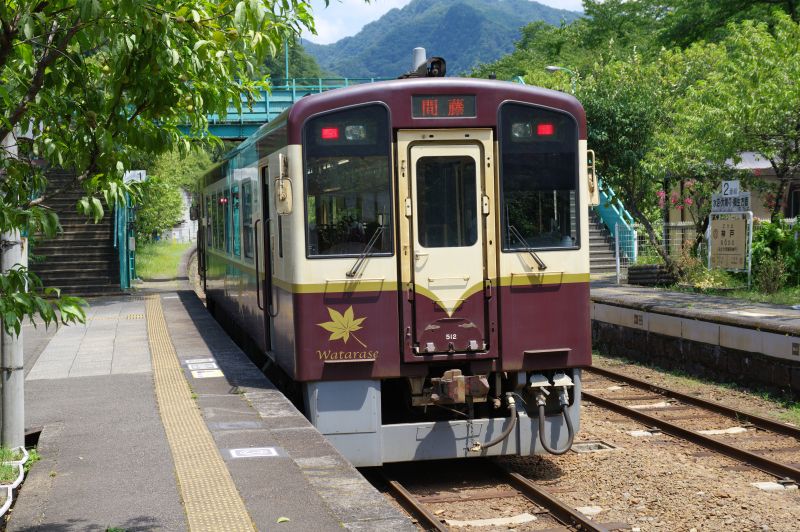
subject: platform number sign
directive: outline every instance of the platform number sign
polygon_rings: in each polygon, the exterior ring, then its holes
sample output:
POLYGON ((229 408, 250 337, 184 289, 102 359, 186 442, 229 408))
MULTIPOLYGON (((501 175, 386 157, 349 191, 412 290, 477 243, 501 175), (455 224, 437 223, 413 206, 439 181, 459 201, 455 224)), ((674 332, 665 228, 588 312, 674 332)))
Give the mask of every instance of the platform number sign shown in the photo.
POLYGON ((733 180, 729 181, 723 181, 721 189, 723 196, 738 196, 740 193, 740 182, 737 180, 733 180))

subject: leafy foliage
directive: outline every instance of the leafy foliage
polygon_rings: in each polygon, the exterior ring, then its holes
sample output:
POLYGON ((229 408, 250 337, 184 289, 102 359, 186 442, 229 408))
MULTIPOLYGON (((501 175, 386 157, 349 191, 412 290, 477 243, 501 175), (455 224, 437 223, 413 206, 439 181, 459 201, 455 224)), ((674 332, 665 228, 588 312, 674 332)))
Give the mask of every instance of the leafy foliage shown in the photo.
POLYGON ((84 322, 85 314, 82 307, 86 304, 83 299, 70 296, 61 296, 58 288, 43 288, 40 279, 26 268, 19 266, 15 266, 0 276, 0 316, 4 330, 9 334, 13 333, 19 335, 22 323, 26 317, 35 324, 34 317, 38 316, 46 326, 60 321, 65 324, 75 321, 84 322))
POLYGON ((675 100, 671 110, 673 127, 664 136, 664 157, 670 157, 674 166, 685 167, 688 161, 697 166, 710 162, 718 166, 746 151, 756 151, 769 161, 778 179, 773 216, 780 212, 794 174, 800 169, 800 115, 796 112, 800 105, 800 87, 795 81, 800 78, 800 26, 785 15, 776 15, 774 27, 749 21, 728 28, 728 35, 718 44, 699 43, 684 52, 674 55, 672 59, 685 66, 702 68, 702 72, 675 100))
MULTIPOLYGON (((77 176, 63 188, 83 191, 84 197, 78 202, 79 211, 96 220, 136 190, 122 180, 123 172, 138 161, 174 148, 187 152, 190 144, 178 127, 186 122, 195 137, 206 138, 208 113, 224 116, 230 100, 239 106, 267 84, 257 73, 264 58, 275 53, 284 39, 314 26, 307 0, 251 0, 232 2, 225 0, 161 0, 143 3, 136 0, 11 0, 0 4, 0 172, 0 233, 16 229, 53 235, 59 230, 56 216, 46 206, 64 190, 49 186, 41 170, 49 165, 66 169, 77 176)), ((41 289, 30 275, 21 272, 0 275, 5 283, 0 297, 4 318, 14 329, 19 317, 34 312, 53 317, 28 290, 41 289)), ((70 299, 62 298, 53 302, 67 321, 81 318, 70 299)))
POLYGON ((137 208, 135 221, 137 240, 146 241, 157 238, 162 232, 173 227, 182 220, 183 198, 180 187, 162 178, 155 176, 150 176, 142 185, 142 198, 141 207, 137 208))
POLYGON ((196 147, 184 154, 177 150, 164 153, 158 156, 147 172, 149 177, 141 185, 141 199, 137 207, 135 223, 137 238, 143 241, 149 240, 180 223, 183 215, 183 192, 193 192, 197 187, 198 179, 213 165, 209 153, 203 149, 196 147))
MULTIPOLYGON (((326 77, 327 75, 320 67, 316 60, 313 56, 306 52, 305 48, 297 40, 289 43, 289 78, 317 78, 326 77)), ((285 52, 285 45, 283 45, 274 56, 268 57, 263 66, 265 73, 271 80, 286 79, 285 52)))
POLYGON ((753 233, 752 258, 757 276, 761 270, 774 270, 777 266, 771 263, 778 262, 783 263, 786 276, 783 281, 791 279, 794 284, 800 285, 800 243, 795 235, 800 231, 800 227, 790 227, 781 217, 772 222, 761 222, 753 233))

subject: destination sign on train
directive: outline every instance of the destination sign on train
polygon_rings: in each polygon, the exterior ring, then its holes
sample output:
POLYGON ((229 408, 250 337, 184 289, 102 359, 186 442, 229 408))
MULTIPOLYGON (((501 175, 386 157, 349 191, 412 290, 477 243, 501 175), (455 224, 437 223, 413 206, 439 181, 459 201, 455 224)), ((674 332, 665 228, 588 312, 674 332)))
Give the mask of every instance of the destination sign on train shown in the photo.
POLYGON ((474 95, 414 95, 412 98, 412 117, 417 118, 445 118, 476 117, 476 99, 474 95))

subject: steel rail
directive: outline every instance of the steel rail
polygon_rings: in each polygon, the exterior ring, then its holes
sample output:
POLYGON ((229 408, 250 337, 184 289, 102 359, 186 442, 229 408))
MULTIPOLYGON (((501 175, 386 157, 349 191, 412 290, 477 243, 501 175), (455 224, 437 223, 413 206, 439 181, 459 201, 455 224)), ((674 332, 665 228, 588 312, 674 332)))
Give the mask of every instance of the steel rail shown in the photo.
POLYGON ((384 472, 380 472, 384 480, 401 505, 410 513, 415 516, 424 523, 426 530, 436 530, 440 532, 448 532, 449 528, 444 525, 439 518, 418 501, 416 497, 397 481, 389 478, 384 472))
POLYGON ((591 521, 587 516, 568 506, 539 487, 519 473, 508 471, 500 466, 496 466, 503 476, 505 480, 527 498, 548 511, 559 521, 563 524, 582 531, 606 532, 609 530, 599 523, 591 521))
MULTIPOLYGON (((568 506, 537 486, 519 473, 509 471, 496 463, 491 463, 501 481, 509 484, 521 495, 542 508, 561 524, 579 531, 594 532, 609 532, 608 528, 599 523, 593 522, 585 515, 568 506)), ((419 519, 425 528, 446 532, 450 529, 435 515, 415 496, 410 492, 399 482, 388 477, 385 471, 379 472, 389 488, 404 508, 419 519)))
POLYGON ((664 432, 707 448, 747 464, 780 479, 790 479, 796 483, 800 483, 800 469, 795 468, 769 459, 759 455, 722 442, 679 426, 654 416, 624 406, 614 402, 583 391, 582 398, 651 427, 656 427, 664 432))
POLYGON ((800 440, 800 428, 763 417, 747 412, 741 411, 666 388, 659 386, 603 368, 593 367, 585 367, 584 371, 597 374, 610 379, 622 382, 666 396, 697 407, 703 408, 736 420, 744 420, 759 428, 779 433, 796 438, 800 440))

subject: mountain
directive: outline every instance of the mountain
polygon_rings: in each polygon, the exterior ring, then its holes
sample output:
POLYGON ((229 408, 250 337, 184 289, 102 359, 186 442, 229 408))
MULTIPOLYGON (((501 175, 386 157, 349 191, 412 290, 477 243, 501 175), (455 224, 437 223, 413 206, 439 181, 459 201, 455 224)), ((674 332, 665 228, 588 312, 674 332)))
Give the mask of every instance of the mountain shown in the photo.
POLYGON ((493 61, 514 50, 514 41, 520 38, 520 28, 532 22, 541 20, 555 25, 581 17, 580 13, 552 8, 529 0, 414 0, 401 9, 392 9, 379 19, 367 25, 357 34, 327 45, 318 45, 304 39, 302 43, 308 53, 314 57, 323 69, 344 77, 395 77, 410 70, 413 47, 425 47, 428 55, 445 57, 449 76, 468 72, 478 64, 493 61))

